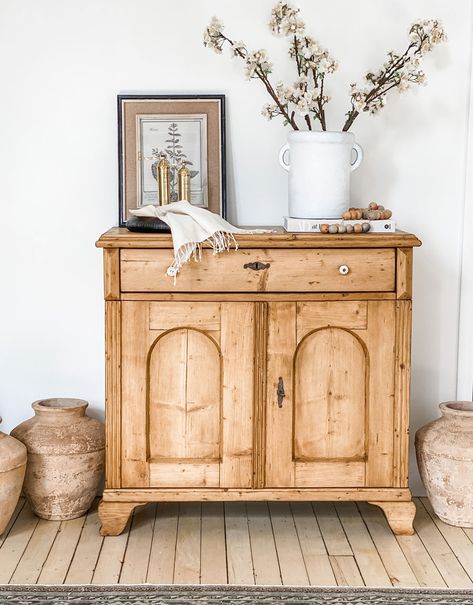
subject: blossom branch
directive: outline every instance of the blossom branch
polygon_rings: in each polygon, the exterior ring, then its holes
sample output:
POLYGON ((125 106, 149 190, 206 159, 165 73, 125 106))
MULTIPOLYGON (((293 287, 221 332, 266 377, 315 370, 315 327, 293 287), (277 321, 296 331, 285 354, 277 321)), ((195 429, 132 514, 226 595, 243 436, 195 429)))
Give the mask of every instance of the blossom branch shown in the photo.
POLYGON ((383 67, 377 74, 370 72, 365 76, 365 80, 371 84, 371 88, 362 90, 357 88, 356 84, 352 84, 351 97, 351 109, 347 114, 347 118, 342 131, 348 131, 357 117, 362 112, 368 112, 373 115, 385 106, 387 93, 396 88, 402 93, 409 88, 411 83, 420 84, 426 84, 425 74, 419 67, 425 53, 430 51, 438 44, 446 40, 446 35, 438 20, 427 20, 413 25, 409 31, 410 43, 402 55, 398 55, 392 51, 388 53, 388 58, 383 67))

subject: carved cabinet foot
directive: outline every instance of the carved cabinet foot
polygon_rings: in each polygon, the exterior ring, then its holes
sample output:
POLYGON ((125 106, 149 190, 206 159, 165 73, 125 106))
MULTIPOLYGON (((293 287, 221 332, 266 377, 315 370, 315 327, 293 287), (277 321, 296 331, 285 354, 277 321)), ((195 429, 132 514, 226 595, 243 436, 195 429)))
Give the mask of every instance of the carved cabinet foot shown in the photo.
POLYGON ((143 504, 139 502, 111 502, 102 500, 99 505, 98 512, 101 523, 101 527, 100 532, 102 536, 116 536, 122 533, 126 526, 129 518, 134 508, 143 504))
POLYGON ((369 502, 369 504, 376 505, 382 509, 393 532, 397 535, 410 535, 414 534, 413 523, 416 511, 415 505, 412 501, 402 502, 391 502, 369 502))

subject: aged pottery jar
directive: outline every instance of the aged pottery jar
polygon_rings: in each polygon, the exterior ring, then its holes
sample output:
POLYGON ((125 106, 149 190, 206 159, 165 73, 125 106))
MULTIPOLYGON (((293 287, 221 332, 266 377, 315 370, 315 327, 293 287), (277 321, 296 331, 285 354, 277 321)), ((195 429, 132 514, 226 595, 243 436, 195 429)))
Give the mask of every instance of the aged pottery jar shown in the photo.
MULTIPOLYGON (((25 474, 27 455, 26 447, 19 441, 11 437, 0 431, 0 535, 4 532, 18 501, 21 491, 25 474)), ((2 420, 0 416, 0 424, 2 420)))
POLYGON ((419 469, 429 499, 436 514, 444 521, 449 524, 462 527, 473 527, 473 401, 456 401, 440 403, 442 417, 419 429, 416 434, 416 450, 419 469))
POLYGON ((105 440, 103 426, 100 422, 85 415, 88 404, 85 400, 58 398, 35 401, 32 406, 35 412, 35 416, 16 427, 11 434, 25 444, 28 452, 28 460, 24 488, 25 495, 35 513, 41 518, 53 520, 64 520, 71 519, 84 515, 91 506, 103 473, 105 440))

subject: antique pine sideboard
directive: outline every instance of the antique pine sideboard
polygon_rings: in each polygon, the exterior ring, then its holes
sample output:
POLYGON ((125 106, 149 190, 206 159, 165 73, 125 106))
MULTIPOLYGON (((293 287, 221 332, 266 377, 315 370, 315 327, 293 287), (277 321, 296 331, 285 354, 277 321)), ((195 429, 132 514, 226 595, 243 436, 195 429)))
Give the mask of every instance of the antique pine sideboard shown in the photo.
POLYGON ((408 486, 408 450, 412 248, 421 244, 415 236, 406 233, 341 235, 272 233, 238 236, 239 250, 216 255, 209 249, 203 250, 202 261, 186 264, 175 281, 164 273, 172 260, 172 240, 169 234, 139 234, 113 227, 96 244, 104 249, 106 324, 106 485, 99 510, 103 536, 121 533, 133 508, 146 502, 208 500, 365 500, 382 508, 394 533, 411 534, 415 509, 408 486))

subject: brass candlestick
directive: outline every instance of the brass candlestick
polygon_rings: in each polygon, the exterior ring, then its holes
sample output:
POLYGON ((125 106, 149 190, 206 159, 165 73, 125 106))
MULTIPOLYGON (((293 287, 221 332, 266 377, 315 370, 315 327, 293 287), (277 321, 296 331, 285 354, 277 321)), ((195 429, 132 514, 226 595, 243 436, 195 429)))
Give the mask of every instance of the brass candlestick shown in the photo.
POLYGON ((178 172, 178 192, 179 200, 187 200, 189 203, 191 200, 190 177, 190 170, 186 167, 186 163, 183 159, 182 165, 178 172))
POLYGON ((160 158, 157 169, 158 183, 159 205, 166 205, 170 203, 170 164, 165 155, 166 154, 161 153, 160 158))

